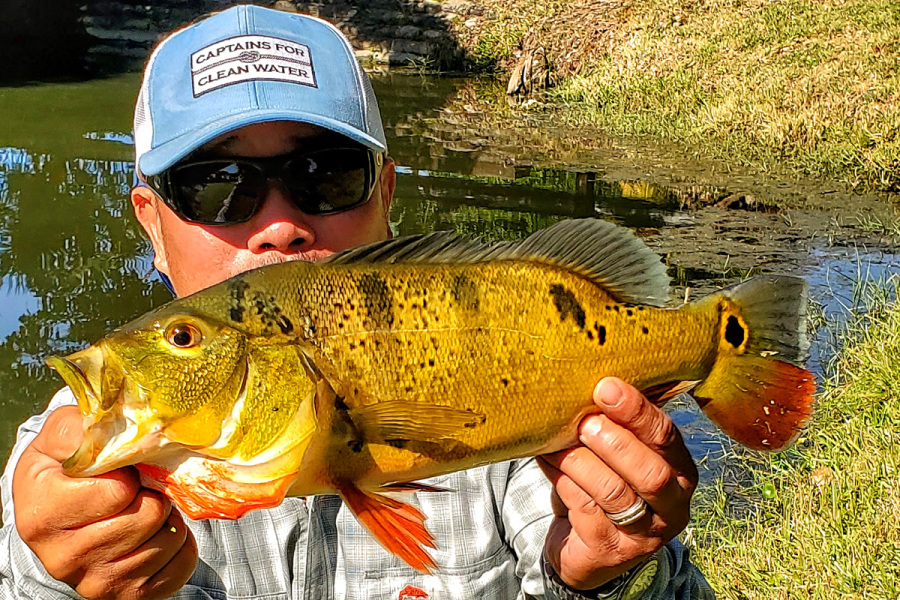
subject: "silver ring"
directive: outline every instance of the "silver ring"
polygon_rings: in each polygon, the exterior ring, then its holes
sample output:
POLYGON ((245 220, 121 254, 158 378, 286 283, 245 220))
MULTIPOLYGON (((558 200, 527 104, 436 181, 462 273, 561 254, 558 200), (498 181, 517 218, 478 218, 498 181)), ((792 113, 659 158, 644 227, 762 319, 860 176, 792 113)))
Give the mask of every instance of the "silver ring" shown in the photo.
POLYGON ((648 507, 643 498, 638 497, 634 504, 627 508, 621 511, 613 513, 607 513, 608 519, 618 526, 625 526, 634 523, 645 515, 648 507))

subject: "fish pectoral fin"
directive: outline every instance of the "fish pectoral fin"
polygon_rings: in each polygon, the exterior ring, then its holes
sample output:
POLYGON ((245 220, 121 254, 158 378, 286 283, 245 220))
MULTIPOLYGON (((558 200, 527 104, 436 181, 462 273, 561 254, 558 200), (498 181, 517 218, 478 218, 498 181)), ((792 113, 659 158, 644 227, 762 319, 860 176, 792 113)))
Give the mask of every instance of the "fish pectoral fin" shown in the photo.
POLYGON ((188 517, 195 520, 213 518, 236 520, 251 510, 274 507, 281 503, 297 474, 293 473, 259 481, 243 482, 236 479, 232 468, 223 462, 206 459, 196 459, 186 468, 167 469, 158 465, 142 464, 135 465, 141 474, 142 485, 160 491, 170 498, 188 517))
POLYGON ((350 409, 348 415, 365 440, 371 443, 385 443, 393 441, 407 441, 430 442, 441 440, 457 439, 462 431, 476 427, 485 422, 486 416, 470 410, 462 410, 445 406, 397 400, 377 403, 350 409))
POLYGON ((698 379, 691 381, 683 381, 669 382, 651 387, 641 391, 644 396, 655 405, 660 407, 679 394, 688 393, 696 387, 700 382, 698 379))
POLYGON ((417 571, 428 574, 437 568, 437 564, 425 548, 436 548, 434 538, 424 525, 425 517, 416 507, 384 495, 362 490, 351 483, 337 485, 339 495, 358 520, 383 547, 403 560, 417 571))

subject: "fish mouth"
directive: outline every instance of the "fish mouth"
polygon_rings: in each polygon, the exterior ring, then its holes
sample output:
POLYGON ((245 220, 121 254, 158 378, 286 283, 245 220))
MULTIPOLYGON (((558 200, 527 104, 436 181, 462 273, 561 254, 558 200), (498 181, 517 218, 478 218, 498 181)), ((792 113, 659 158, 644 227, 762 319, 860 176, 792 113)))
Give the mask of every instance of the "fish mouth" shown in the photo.
POLYGON ((99 344, 65 357, 51 356, 46 361, 47 365, 59 373, 74 395, 83 417, 83 439, 78 449, 62 464, 65 474, 74 477, 93 477, 136 462, 135 457, 144 449, 135 446, 134 440, 139 439, 136 424, 125 417, 123 407, 128 385, 121 371, 113 364, 104 345, 99 344))

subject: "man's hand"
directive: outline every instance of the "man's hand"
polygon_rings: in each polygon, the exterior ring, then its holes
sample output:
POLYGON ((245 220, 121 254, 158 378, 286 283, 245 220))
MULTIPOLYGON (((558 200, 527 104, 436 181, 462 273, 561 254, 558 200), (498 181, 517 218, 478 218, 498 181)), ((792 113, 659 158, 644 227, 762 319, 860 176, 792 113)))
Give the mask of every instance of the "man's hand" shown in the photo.
POLYGON ((15 469, 12 488, 15 508, 16 525, 20 535, 41 561, 50 575, 67 584, 87 599, 157 599, 172 595, 188 580, 197 563, 197 546, 180 515, 162 494, 141 487, 137 471, 130 467, 117 470, 96 478, 70 478, 63 473, 61 463, 77 449, 82 439, 81 416, 77 407, 65 407, 52 412, 34 441, 26 448, 15 469))
POLYGON ((648 557, 677 535, 688 523, 691 497, 698 480, 697 470, 680 434, 670 418, 644 398, 636 389, 615 378, 605 378, 594 390, 594 400, 604 413, 584 418, 579 428, 581 445, 540 458, 539 463, 554 485, 553 498, 555 518, 550 527, 545 548, 547 559, 564 583, 574 589, 589 590, 600 586, 648 557), (646 514, 632 524, 617 527, 607 515, 623 511, 635 504, 640 496, 648 505, 646 514))

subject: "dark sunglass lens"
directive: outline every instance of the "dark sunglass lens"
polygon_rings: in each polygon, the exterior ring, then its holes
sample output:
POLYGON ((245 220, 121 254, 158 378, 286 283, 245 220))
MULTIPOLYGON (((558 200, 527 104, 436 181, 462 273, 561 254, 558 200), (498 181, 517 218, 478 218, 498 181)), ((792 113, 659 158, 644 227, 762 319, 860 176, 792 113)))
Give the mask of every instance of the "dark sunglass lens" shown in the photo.
POLYGON ((285 165, 285 183, 302 211, 312 214, 319 214, 349 209, 367 200, 371 190, 371 183, 374 178, 368 152, 361 149, 332 149, 308 154, 293 160, 285 165))
POLYGON ((185 217, 191 220, 211 224, 222 224, 246 221, 252 216, 260 199, 264 196, 266 188, 266 179, 264 174, 254 166, 231 161, 211 161, 189 164, 175 169, 172 174, 173 186, 176 200, 185 217))

